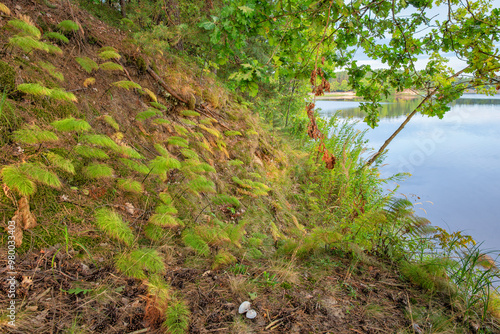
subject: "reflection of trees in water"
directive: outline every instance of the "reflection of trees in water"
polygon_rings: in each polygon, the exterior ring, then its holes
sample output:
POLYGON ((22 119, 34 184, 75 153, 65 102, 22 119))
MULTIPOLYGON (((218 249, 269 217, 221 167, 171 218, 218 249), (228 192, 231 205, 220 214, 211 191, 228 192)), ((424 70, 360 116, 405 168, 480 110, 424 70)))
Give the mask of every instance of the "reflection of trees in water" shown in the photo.
MULTIPOLYGON (((409 114, 417 107, 421 100, 420 98, 409 99, 401 98, 397 98, 388 102, 382 102, 380 109, 380 118, 394 118, 409 114)), ((340 117, 351 117, 364 119, 363 118, 367 115, 357 107, 348 107, 350 108, 339 109, 330 111, 326 108, 323 108, 322 115, 328 117, 333 116, 337 111, 340 117)), ((500 105, 500 99, 476 98, 463 98, 451 103, 450 106, 463 105, 500 105)), ((363 102, 360 100, 336 100, 338 101, 363 102)))

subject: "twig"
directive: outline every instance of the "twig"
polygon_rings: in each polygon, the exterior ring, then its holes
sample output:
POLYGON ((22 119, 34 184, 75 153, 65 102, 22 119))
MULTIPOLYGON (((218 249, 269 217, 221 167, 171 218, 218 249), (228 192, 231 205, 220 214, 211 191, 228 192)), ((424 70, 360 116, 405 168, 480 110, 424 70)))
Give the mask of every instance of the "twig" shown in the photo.
POLYGON ((145 333, 149 331, 151 329, 149 328, 150 327, 139 330, 128 333, 129 334, 136 334, 145 333))

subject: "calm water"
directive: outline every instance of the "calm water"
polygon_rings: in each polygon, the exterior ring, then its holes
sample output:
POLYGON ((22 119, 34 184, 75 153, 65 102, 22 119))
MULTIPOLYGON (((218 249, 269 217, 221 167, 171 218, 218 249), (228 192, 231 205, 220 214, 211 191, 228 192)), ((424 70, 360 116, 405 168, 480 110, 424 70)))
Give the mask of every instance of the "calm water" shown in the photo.
MULTIPOLYGON (((411 201, 422 203, 416 205, 418 214, 429 219, 432 223, 452 231, 460 230, 474 237, 477 242, 483 242, 483 249, 500 250, 500 155, 500 97, 490 97, 467 93, 463 98, 453 103, 450 110, 442 120, 416 114, 410 122, 388 147, 389 151, 385 161, 386 165, 381 168, 382 177, 387 177, 399 172, 410 172, 412 176, 401 182, 398 192, 407 195, 411 201)), ((406 115, 418 104, 419 100, 399 101, 383 104, 379 126, 369 130, 366 136, 369 141, 368 146, 378 149, 403 121, 406 115)), ((357 107, 360 103, 351 101, 317 101, 316 106, 322 109, 319 114, 323 117, 329 117, 342 109, 341 116, 351 121, 362 120, 363 114, 357 107)), ((360 121, 356 126, 361 130, 370 128, 360 121)), ((389 188, 394 189, 394 183, 389 188)))

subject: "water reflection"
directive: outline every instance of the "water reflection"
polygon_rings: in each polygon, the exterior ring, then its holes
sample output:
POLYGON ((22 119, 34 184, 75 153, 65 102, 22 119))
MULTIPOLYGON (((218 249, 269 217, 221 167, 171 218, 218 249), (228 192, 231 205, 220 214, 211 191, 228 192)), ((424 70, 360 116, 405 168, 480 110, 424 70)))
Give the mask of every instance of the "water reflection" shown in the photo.
MULTIPOLYGON (((413 175, 402 183, 399 191, 409 196, 414 194, 420 198, 421 215, 431 220, 435 224, 454 230, 463 230, 479 241, 484 241, 484 248, 500 249, 500 219, 495 210, 500 200, 500 179, 497 174, 500 169, 500 98, 470 95, 466 98, 458 100, 451 105, 451 109, 441 120, 436 117, 417 115, 412 120, 390 145, 386 161, 387 165, 381 169, 382 176, 386 177, 398 172, 408 172, 413 175)), ((376 128, 371 130, 361 121, 355 126, 362 130, 368 129, 369 146, 378 149, 420 101, 415 99, 410 101, 400 100, 382 105, 380 125, 376 128)), ((365 118, 359 107, 359 101, 335 101, 318 101, 317 107, 322 108, 320 115, 327 118, 342 109, 341 115, 352 120, 365 118)))

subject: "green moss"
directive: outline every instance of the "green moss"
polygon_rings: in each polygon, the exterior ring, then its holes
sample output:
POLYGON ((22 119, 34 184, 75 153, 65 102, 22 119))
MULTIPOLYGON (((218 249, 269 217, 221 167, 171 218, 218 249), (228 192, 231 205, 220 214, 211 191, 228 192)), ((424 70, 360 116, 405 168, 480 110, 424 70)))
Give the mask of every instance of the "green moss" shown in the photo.
POLYGON ((9 93, 15 90, 16 87, 15 82, 15 75, 16 75, 15 71, 10 65, 3 61, 0 61, 0 92, 4 92, 9 93))

